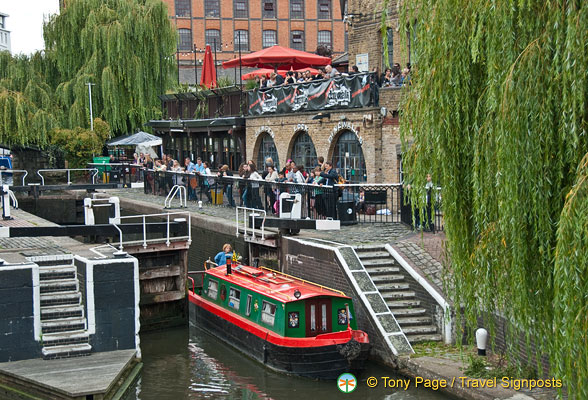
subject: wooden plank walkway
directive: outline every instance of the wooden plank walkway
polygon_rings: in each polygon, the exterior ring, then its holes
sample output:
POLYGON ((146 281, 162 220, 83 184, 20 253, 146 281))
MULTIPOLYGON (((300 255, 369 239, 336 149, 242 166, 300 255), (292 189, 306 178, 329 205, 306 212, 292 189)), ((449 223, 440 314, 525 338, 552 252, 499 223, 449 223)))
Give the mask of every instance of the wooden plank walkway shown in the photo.
POLYGON ((89 356, 49 360, 37 359, 0 363, 0 374, 25 383, 27 387, 38 388, 44 392, 51 391, 67 398, 78 398, 94 394, 94 398, 100 398, 110 391, 127 369, 131 366, 136 354, 136 350, 120 350, 109 352, 94 353, 89 356))

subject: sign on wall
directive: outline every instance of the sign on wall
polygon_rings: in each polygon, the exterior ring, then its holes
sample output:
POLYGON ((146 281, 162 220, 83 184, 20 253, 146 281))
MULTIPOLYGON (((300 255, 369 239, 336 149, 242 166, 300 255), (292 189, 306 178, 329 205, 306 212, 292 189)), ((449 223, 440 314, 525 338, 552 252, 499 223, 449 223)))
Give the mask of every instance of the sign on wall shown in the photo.
POLYGON ((248 95, 249 105, 249 115, 258 115, 276 113, 287 113, 301 111, 326 110, 340 108, 355 108, 369 106, 372 100, 370 80, 367 74, 340 76, 330 79, 275 87, 250 91, 248 95))
POLYGON ((364 53, 360 54, 356 54, 356 64, 360 72, 368 72, 369 70, 369 54, 367 53, 364 53))

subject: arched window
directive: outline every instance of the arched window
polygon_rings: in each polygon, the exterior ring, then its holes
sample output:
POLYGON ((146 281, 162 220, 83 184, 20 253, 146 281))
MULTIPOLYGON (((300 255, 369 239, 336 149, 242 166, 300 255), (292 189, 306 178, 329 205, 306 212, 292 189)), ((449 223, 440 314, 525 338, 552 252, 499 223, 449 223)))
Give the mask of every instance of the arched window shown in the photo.
POLYGON ((335 167, 346 180, 353 182, 363 182, 367 181, 367 174, 365 161, 362 149, 357 136, 351 131, 347 130, 340 135, 336 145, 333 159, 335 167))
POLYGON ((291 159, 298 165, 303 165, 306 171, 309 172, 316 166, 318 165, 316 150, 313 142, 310 136, 307 132, 301 132, 296 138, 294 142, 291 154, 291 159))
POLYGON ((264 169, 264 165, 265 161, 268 157, 272 159, 275 166, 277 170, 279 167, 279 160, 277 151, 274 140, 266 131, 262 136, 257 156, 257 168, 260 172, 264 169))

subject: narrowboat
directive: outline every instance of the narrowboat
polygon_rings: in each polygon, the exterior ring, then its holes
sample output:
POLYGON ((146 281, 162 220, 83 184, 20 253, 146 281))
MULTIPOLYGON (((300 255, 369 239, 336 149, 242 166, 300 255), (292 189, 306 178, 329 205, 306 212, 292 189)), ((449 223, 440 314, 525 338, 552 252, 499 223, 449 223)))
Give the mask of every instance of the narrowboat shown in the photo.
POLYGON ((345 372, 358 372, 363 369, 370 350, 370 344, 366 333, 357 329, 352 300, 344 293, 269 269, 234 264, 232 269, 223 266, 205 269, 201 288, 189 290, 190 323, 217 337, 233 347, 275 371, 317 379, 335 379, 345 372))

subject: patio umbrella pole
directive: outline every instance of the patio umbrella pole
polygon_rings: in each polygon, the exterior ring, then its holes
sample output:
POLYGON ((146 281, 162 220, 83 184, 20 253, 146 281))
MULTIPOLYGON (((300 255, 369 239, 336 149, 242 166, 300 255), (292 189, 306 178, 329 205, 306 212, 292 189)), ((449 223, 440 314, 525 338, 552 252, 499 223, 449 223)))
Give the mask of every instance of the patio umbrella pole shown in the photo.
POLYGON ((194 63, 195 81, 195 86, 199 85, 198 84, 197 64, 197 50, 195 42, 193 45, 194 63))
POLYGON ((240 87, 242 92, 242 68, 241 49, 241 31, 238 32, 239 44, 239 66, 240 72, 239 71, 240 82, 240 87))
POLYGON ((218 80, 217 60, 217 51, 216 38, 214 38, 214 55, 215 71, 215 75, 217 78, 218 80))

